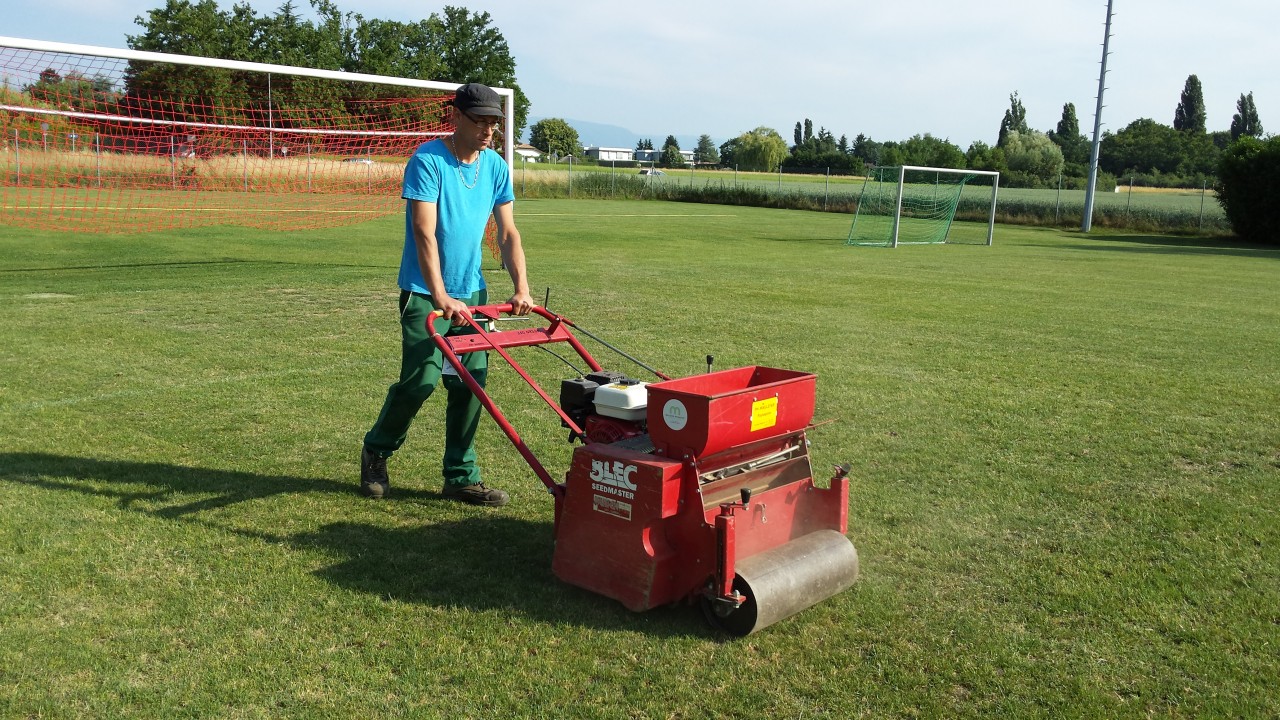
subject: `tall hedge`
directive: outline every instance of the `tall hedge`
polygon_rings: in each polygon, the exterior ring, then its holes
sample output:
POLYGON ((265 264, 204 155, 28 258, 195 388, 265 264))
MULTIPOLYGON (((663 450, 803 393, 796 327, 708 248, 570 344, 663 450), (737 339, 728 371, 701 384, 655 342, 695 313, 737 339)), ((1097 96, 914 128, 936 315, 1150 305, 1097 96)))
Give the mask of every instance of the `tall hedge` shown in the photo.
POLYGON ((1231 145, 1222 155, 1219 165, 1218 197, 1235 233, 1243 239, 1264 244, 1280 245, 1280 135, 1264 141, 1245 135, 1231 145))

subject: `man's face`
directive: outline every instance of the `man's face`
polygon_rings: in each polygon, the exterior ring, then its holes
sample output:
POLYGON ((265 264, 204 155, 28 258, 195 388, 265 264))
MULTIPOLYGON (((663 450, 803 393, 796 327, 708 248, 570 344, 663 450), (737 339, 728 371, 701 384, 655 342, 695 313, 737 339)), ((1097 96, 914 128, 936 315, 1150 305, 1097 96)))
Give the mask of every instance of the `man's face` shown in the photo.
POLYGON ((456 123, 458 135, 466 144, 469 150, 482 150, 491 144, 494 131, 501 127, 503 118, 499 116, 477 115, 467 111, 460 111, 461 122, 456 123))

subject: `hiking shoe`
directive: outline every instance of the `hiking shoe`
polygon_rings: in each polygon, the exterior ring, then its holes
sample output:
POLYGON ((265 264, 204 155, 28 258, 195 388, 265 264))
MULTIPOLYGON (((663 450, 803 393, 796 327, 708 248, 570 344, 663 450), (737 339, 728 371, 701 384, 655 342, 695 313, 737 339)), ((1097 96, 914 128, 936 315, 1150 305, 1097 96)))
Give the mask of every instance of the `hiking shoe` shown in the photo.
POLYGON ((446 498, 465 502, 469 504, 496 507, 503 506, 509 502, 509 497, 506 492, 496 489, 486 487, 483 482, 475 484, 462 486, 445 484, 442 493, 446 498))
POLYGON ((361 454, 361 479, 360 490, 363 495, 376 499, 385 498, 389 493, 389 479, 385 458, 365 447, 361 454))

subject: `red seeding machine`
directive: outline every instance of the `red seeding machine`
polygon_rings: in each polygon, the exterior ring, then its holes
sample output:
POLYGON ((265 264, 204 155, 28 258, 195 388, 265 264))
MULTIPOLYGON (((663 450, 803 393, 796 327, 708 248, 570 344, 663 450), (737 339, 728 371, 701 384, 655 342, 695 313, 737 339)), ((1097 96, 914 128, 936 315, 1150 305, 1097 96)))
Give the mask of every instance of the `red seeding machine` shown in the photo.
MULTIPOLYGON (((430 336, 555 498, 553 572, 560 580, 615 599, 634 612, 685 601, 698 601, 712 625, 732 635, 748 635, 849 588, 859 576, 858 555, 848 537, 848 467, 837 467, 826 488, 814 483, 806 434, 815 411, 815 374, 761 366, 749 366, 674 379, 650 369, 660 381, 645 383, 602 368, 572 331, 596 337, 567 319, 537 306, 546 327, 494 330, 511 305, 472 306, 464 320, 475 333, 444 337, 432 329, 430 336), (557 482, 542 465, 487 393, 464 368, 458 356, 486 350, 502 356, 559 417, 577 446, 563 482, 557 482), (591 371, 561 383, 559 402, 553 400, 508 353, 509 348, 566 342, 591 371)), ((440 315, 437 310, 427 321, 429 329, 440 315)))

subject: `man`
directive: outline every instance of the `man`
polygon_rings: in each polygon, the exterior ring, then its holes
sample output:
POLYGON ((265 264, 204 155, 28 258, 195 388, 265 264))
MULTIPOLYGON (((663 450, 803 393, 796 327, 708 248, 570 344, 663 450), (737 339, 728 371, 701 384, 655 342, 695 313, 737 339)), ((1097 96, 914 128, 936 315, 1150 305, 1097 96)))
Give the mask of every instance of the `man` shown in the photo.
MULTIPOLYGON (((459 87, 450 109, 455 130, 450 136, 423 143, 406 164, 402 195, 406 201, 406 231, 399 273, 402 356, 399 380, 391 386, 375 424, 365 436, 361 457, 361 493, 372 498, 384 498, 390 492, 386 461, 403 443, 413 418, 442 377, 447 393, 444 436, 443 496, 464 502, 495 507, 508 503, 508 494, 482 483, 473 445, 482 407, 432 341, 425 326, 427 315, 436 308, 444 314, 434 325, 444 335, 471 331, 460 315, 468 306, 488 304, 487 290, 481 272, 482 240, 489 215, 495 218, 503 262, 515 287, 510 301, 515 314, 527 315, 532 308, 520 235, 514 223, 512 182, 506 161, 489 147, 504 114, 500 96, 486 85, 472 83, 459 87)), ((475 352, 461 356, 462 362, 482 387, 487 375, 487 353, 475 352)))

